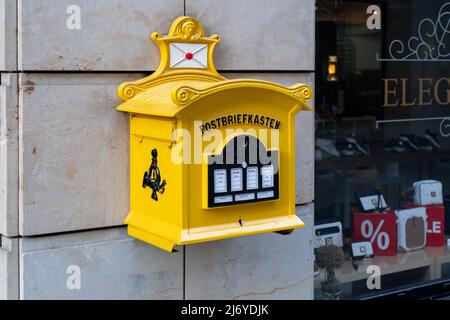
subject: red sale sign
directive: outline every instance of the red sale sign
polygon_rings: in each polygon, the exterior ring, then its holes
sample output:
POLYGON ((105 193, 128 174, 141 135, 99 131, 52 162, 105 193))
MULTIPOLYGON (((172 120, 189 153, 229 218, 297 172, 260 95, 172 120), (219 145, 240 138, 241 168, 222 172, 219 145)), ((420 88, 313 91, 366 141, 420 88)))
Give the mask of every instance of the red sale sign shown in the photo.
POLYGON ((354 235, 354 242, 365 241, 371 241, 373 249, 375 255, 396 255, 397 249, 397 229, 395 212, 391 210, 388 210, 384 213, 365 213, 355 212, 353 213, 354 235))
POLYGON ((444 246, 445 240, 445 233, 444 229, 445 223, 445 210, 443 205, 437 205, 423 206, 411 204, 407 203, 404 207, 405 209, 417 207, 425 207, 427 214, 427 246, 435 246, 439 247, 444 246))

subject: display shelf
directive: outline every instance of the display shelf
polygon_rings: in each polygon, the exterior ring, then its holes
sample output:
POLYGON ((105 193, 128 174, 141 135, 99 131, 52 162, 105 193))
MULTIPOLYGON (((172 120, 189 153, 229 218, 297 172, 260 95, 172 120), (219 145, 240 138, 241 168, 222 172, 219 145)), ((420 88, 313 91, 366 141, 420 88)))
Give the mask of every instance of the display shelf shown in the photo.
MULTIPOLYGON (((351 260, 345 260, 343 267, 336 270, 336 278, 342 283, 348 283, 360 280, 365 280, 371 275, 367 272, 367 268, 371 265, 375 265, 380 266, 381 276, 406 271, 423 268, 427 268, 426 275, 422 281, 436 280, 441 278, 441 265, 450 262, 450 249, 446 243, 444 247, 427 247, 423 249, 404 253, 399 253, 395 256, 376 256, 370 259, 354 262, 358 267, 356 270, 351 260)), ((314 286, 316 289, 320 288, 320 284, 323 274, 319 274, 315 279, 314 286)))
POLYGON ((435 160, 450 159, 450 150, 440 150, 442 151, 428 152, 414 152, 391 154, 376 155, 362 156, 348 157, 332 158, 316 161, 315 165, 317 169, 353 169, 359 166, 367 166, 380 165, 390 163, 401 163, 421 161, 435 160))

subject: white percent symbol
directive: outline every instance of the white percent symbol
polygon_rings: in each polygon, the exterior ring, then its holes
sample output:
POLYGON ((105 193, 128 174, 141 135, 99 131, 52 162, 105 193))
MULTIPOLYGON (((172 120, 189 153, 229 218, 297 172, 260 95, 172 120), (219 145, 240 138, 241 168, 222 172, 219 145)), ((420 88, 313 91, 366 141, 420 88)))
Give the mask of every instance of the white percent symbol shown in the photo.
POLYGON ((389 236, 387 232, 380 232, 381 229, 384 224, 384 220, 381 220, 377 227, 375 231, 374 232, 374 227, 372 222, 369 220, 364 220, 361 225, 361 233, 363 237, 367 239, 369 238, 371 243, 374 243, 375 239, 377 242, 377 246, 378 246, 380 250, 384 250, 388 248, 389 246, 390 240, 389 236))

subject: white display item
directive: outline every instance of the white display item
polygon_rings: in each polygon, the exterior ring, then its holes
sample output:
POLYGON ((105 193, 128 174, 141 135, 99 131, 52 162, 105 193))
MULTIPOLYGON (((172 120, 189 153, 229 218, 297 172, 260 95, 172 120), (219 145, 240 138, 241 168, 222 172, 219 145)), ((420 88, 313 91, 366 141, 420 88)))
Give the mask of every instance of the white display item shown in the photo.
POLYGON ((314 226, 315 239, 315 243, 314 248, 317 248, 323 246, 329 245, 333 245, 341 247, 343 246, 342 231, 342 226, 341 222, 333 222, 331 223, 322 224, 314 226))
POLYGON ((383 196, 384 195, 367 195, 369 196, 360 197, 361 204, 364 210, 364 212, 367 212, 378 209, 383 209, 387 208, 387 204, 383 196))
POLYGON ((352 257, 355 259, 368 258, 373 256, 374 254, 372 245, 370 241, 365 241, 363 242, 355 242, 351 244, 352 253, 352 257))
POLYGON ((421 181, 413 183, 414 195, 414 199, 413 197, 414 204, 423 205, 439 205, 443 203, 442 188, 442 183, 438 181, 434 180, 425 180, 421 181))
POLYGON ((418 207, 420 208, 415 208, 396 211, 397 221, 397 227, 398 249, 401 252, 417 250, 426 247, 427 217, 426 208, 422 207, 418 207))

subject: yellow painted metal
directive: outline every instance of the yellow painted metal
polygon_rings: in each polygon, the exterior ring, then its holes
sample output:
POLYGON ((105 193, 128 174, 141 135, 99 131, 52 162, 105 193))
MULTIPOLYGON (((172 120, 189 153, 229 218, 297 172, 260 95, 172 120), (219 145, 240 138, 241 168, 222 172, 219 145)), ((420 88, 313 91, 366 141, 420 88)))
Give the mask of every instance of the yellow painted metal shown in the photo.
POLYGON ((312 110, 308 103, 312 96, 311 88, 302 83, 289 87, 265 81, 245 79, 227 80, 215 70, 212 51, 220 38, 216 35, 205 37, 203 27, 195 18, 183 16, 175 20, 167 36, 154 32, 151 37, 161 50, 161 60, 158 69, 150 76, 140 80, 121 84, 118 90, 119 97, 124 101, 116 110, 130 113, 130 211, 125 221, 130 235, 170 252, 174 251, 175 246, 267 232, 278 232, 286 235, 290 230, 305 226, 295 213, 295 114, 300 110, 312 110), (268 136, 258 135, 258 139, 270 150, 277 150, 279 166, 279 199, 259 202, 208 208, 208 170, 207 159, 209 155, 220 154, 227 142, 240 133, 229 133, 229 129, 260 133, 265 129, 268 136), (203 68, 171 67, 170 54, 171 43, 207 45, 207 64, 203 68), (211 147, 212 131, 201 132, 197 123, 205 123, 213 119, 242 113, 264 115, 265 119, 275 119, 282 124, 278 127, 262 123, 232 123, 217 129, 224 138, 211 147), (157 149, 157 164, 161 176, 167 183, 162 194, 157 193, 158 201, 152 200, 152 189, 142 187, 143 173, 149 170, 153 149, 157 149), (178 135, 180 129, 186 130, 194 139, 199 138, 200 143, 183 144, 185 138, 178 135), (177 162, 174 157, 181 150, 183 156, 191 154, 191 161, 177 162))

